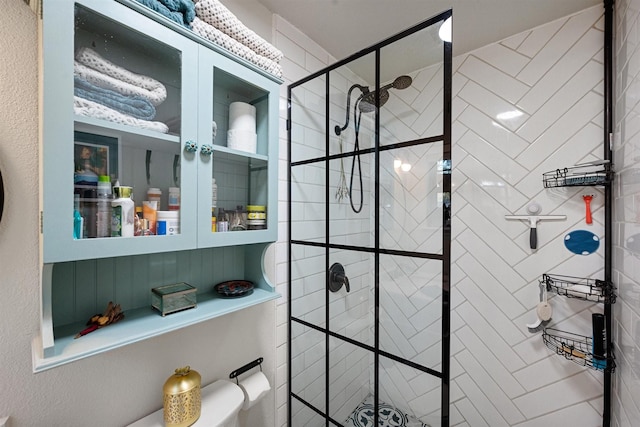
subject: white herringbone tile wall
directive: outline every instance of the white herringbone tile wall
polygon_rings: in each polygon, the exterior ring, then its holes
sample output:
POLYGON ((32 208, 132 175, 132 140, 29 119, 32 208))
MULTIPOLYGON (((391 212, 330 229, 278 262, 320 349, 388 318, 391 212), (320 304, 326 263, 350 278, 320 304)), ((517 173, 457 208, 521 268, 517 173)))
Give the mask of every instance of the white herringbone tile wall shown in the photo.
POLYGON ((612 425, 616 427, 630 427, 640 425, 640 244, 640 159, 638 155, 640 148, 639 129, 640 99, 640 71, 637 60, 640 54, 640 0, 618 0, 616 4, 616 38, 615 61, 616 65, 615 112, 616 123, 614 143, 614 162, 617 175, 614 187, 614 272, 613 279, 618 289, 618 300, 614 307, 614 331, 613 338, 616 345, 616 354, 617 369, 613 379, 612 425))
MULTIPOLYGON (((563 237, 571 230, 588 229, 603 239, 602 193, 596 189, 544 190, 541 173, 602 157, 602 8, 596 6, 454 59, 453 100, 453 212, 451 338, 451 426, 546 426, 563 424, 567 420, 584 425, 599 425, 602 411, 602 373, 588 370, 556 356, 544 346, 540 333, 530 333, 526 325, 534 321, 539 296, 538 279, 544 272, 585 277, 601 277, 603 268, 602 247, 590 256, 574 255, 564 248, 563 237), (534 200, 542 206, 543 214, 567 214, 567 220, 539 223, 537 251, 529 250, 528 227, 524 222, 505 220, 504 215, 525 214, 527 204, 534 200), (585 225, 583 194, 594 194, 594 225, 585 225)), ((276 250, 278 292, 284 294, 278 305, 277 364, 277 426, 286 426, 287 380, 287 340, 286 305, 296 297, 295 315, 321 325, 324 308, 313 295, 315 267, 313 249, 294 250, 293 256, 306 260, 294 278, 306 293, 287 295, 286 221, 300 224, 293 229, 308 238, 323 238, 323 229, 312 225, 323 220, 324 211, 316 197, 319 171, 309 166, 295 181, 293 218, 286 218, 286 102, 281 102, 280 238, 276 250)), ((433 331, 438 329, 440 312, 428 308, 439 306, 440 295, 427 286, 415 294, 389 280, 381 298, 391 303, 381 308, 381 345, 438 369, 439 341, 433 331)), ((305 396, 312 400, 323 396, 324 374, 336 388, 332 401, 359 401, 367 394, 363 387, 370 381, 369 358, 352 347, 330 343, 358 369, 348 383, 339 377, 346 372, 346 364, 333 365, 328 373, 319 368, 325 364, 318 351, 318 339, 310 330, 295 330, 292 344, 303 357, 291 361, 297 388, 303 381, 305 396), (356 384, 365 394, 359 395, 352 385, 356 384)), ((394 92, 387 111, 414 111, 395 122, 383 116, 383 137, 391 141, 438 126, 425 97, 438 95, 428 83, 438 81, 441 72, 438 68, 415 75, 411 90, 394 92)), ((397 363, 381 363, 381 392, 385 398, 424 418, 438 412, 439 385, 397 363)), ((274 21, 276 45, 285 52, 284 72, 288 84, 334 61, 323 50, 278 16, 274 21)), ((591 312, 601 311, 601 307, 585 302, 552 297, 554 327, 586 335, 590 333, 591 312)), ((344 323, 340 333, 366 341, 370 299, 364 291, 350 301, 344 301, 344 323)), ((308 107, 310 113, 301 119, 308 131, 296 139, 304 142, 312 152, 325 101, 315 84, 309 84, 303 96, 293 100, 308 107)), ((361 244, 369 238, 370 223, 351 216, 338 205, 331 207, 331 217, 344 216, 330 231, 331 237, 361 244)), ((415 224, 425 212, 425 185, 418 185, 402 196, 412 198, 415 209, 405 211, 405 223, 415 224)), ((356 78, 344 74, 332 80, 332 120, 344 115, 333 95, 343 93, 356 78)), ((405 231, 390 210, 381 220, 387 231, 382 240, 392 246, 405 231)), ((425 283, 439 280, 428 266, 407 266, 388 259, 384 271, 418 268, 425 283)), ((304 424, 318 415, 294 404, 294 427, 304 424)), ((354 281, 357 286, 367 287, 366 259, 350 260, 362 274, 354 281)), ((390 176, 383 188, 390 200, 397 196, 395 187, 410 187, 390 176)), ((427 240, 415 239, 415 250, 439 251, 427 240)), ((342 419, 348 408, 331 403, 336 419, 342 419)), ((331 182, 336 184, 338 164, 332 165, 331 182)), ((337 139, 331 138, 332 153, 337 148, 337 139)), ((423 183, 425 175, 410 184, 423 183)), ((283 84, 282 97, 286 100, 286 88, 283 84)))
MULTIPOLYGON (((539 301, 538 279, 545 273, 601 278, 603 265, 602 248, 588 256, 574 255, 564 247, 563 238, 571 230, 586 229, 603 238, 602 194, 597 188, 551 190, 543 188, 542 173, 602 157, 603 66, 602 61, 603 36, 602 7, 593 7, 573 16, 558 20, 456 58, 454 62, 453 183, 452 207, 453 211, 452 274, 451 425, 470 426, 503 426, 600 425, 602 409, 602 373, 586 369, 555 355, 544 345, 540 333, 531 333, 525 325, 536 320, 535 307, 539 301), (567 215, 567 220, 538 223, 538 250, 530 250, 528 225, 523 221, 507 221, 505 215, 526 214, 526 206, 535 200, 542 206, 542 214, 567 215), (595 219, 593 225, 585 224, 583 194, 595 194, 595 219)), ((553 327, 584 335, 591 334, 591 313, 602 309, 590 303, 552 297, 553 327)))

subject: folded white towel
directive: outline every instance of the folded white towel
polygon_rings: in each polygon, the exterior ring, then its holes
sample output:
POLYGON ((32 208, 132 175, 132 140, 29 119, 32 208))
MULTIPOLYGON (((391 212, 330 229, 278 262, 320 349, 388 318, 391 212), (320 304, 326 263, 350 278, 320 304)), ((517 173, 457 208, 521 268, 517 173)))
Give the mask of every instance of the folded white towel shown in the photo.
POLYGON ((117 91, 125 95, 137 95, 149 100, 155 107, 166 99, 167 95, 166 87, 160 82, 150 77, 134 73, 124 68, 109 61, 90 48, 84 47, 77 51, 76 56, 75 73, 86 80, 98 86, 117 91))
POLYGON ((259 55, 279 63, 283 56, 282 52, 276 48, 242 23, 238 18, 221 3, 217 0, 199 0, 195 6, 197 16, 201 19, 252 50, 259 55))
POLYGON ((260 68, 279 78, 282 78, 282 67, 275 62, 265 57, 259 55, 246 46, 238 42, 214 27, 200 19, 196 16, 192 24, 193 31, 202 37, 207 39, 220 46, 232 53, 254 64, 260 68))
POLYGON ((141 120, 121 113, 103 105, 80 97, 74 96, 74 110, 75 114, 109 121, 135 127, 164 133, 168 133, 168 126, 161 122, 141 120))

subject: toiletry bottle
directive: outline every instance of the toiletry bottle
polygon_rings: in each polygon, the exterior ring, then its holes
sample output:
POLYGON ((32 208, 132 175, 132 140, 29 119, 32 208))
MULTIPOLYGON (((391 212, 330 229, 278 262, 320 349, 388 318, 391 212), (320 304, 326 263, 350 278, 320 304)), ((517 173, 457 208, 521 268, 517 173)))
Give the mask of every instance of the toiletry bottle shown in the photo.
POLYGON ((134 236, 142 236, 143 234, 143 220, 142 207, 140 206, 136 206, 135 208, 134 225, 134 236))
POLYGON ((111 202, 112 192, 110 178, 111 177, 102 175, 99 178, 97 189, 98 206, 97 211, 97 237, 110 237, 111 235, 110 231, 111 217, 111 202))
POLYGON ((73 237, 75 239, 83 239, 83 224, 84 220, 80 212, 80 194, 74 194, 74 205, 73 218, 74 218, 73 237))
POLYGON ((168 210, 172 211, 179 210, 180 208, 180 188, 176 187, 169 187, 168 204, 168 210))
POLYGON ((82 191, 81 208, 84 220, 83 225, 84 223, 83 238, 93 238, 97 237, 97 188, 94 184, 94 186, 87 188, 82 191))
POLYGON ((156 210, 160 210, 161 208, 161 201, 162 191, 158 188, 149 188, 147 191, 147 201, 156 201, 157 205, 156 210))
POLYGON ((134 188, 127 186, 114 186, 113 189, 116 199, 112 200, 112 228, 111 233, 112 237, 134 237, 134 213, 135 205, 131 197, 134 188))
POLYGON ((224 210, 225 209, 220 208, 219 211, 217 219, 217 232, 227 232, 228 230, 228 218, 224 210))
POLYGON ((213 178, 212 181, 212 195, 211 206, 212 208, 216 208, 217 206, 217 186, 215 178, 213 178))
POLYGON ((217 230, 217 220, 215 214, 215 208, 212 207, 211 212, 211 230, 212 232, 216 232, 217 230))

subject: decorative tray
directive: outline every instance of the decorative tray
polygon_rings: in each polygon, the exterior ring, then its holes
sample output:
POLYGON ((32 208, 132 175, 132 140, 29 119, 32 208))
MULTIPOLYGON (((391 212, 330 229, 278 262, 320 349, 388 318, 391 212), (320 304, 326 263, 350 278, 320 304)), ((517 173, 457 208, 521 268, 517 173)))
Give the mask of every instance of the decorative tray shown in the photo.
POLYGON ((233 280, 231 281, 227 281, 216 284, 214 287, 215 292, 222 298, 234 298, 243 297, 249 295, 253 293, 254 286, 252 282, 243 280, 233 280))

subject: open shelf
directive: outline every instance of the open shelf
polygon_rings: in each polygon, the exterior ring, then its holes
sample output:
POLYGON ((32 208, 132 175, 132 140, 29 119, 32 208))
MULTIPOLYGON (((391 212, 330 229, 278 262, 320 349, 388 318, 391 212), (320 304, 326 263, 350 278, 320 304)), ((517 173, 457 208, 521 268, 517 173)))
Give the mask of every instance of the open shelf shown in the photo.
POLYGON ((545 328, 542 335, 545 345, 557 354, 579 365, 584 366, 600 371, 614 372, 616 366, 612 351, 612 349, 608 349, 608 357, 602 358, 596 358, 592 352, 592 338, 552 328, 545 328))
MULTIPOLYGON (((59 327, 54 329, 55 343, 54 347, 44 350, 45 358, 34 357, 34 371, 38 372, 52 368, 66 363, 157 336, 182 328, 265 302, 279 298, 279 294, 273 291, 269 291, 259 288, 254 288, 253 294, 244 297, 232 299, 219 297, 212 292, 198 294, 197 307, 169 315, 163 317, 150 306, 126 311, 123 320, 78 338, 74 339, 75 335, 87 326, 83 323, 76 323, 59 327)), ((35 344, 39 341, 36 337, 35 344)))
POLYGON ((598 162, 596 163, 589 163, 577 165, 573 167, 558 169, 543 173, 544 188, 585 186, 590 186, 605 185, 611 183, 613 179, 613 173, 610 162, 598 162))
POLYGON ((601 280, 588 278, 582 278, 551 274, 543 274, 541 282, 545 284, 548 291, 557 293, 558 295, 601 303, 615 304, 616 296, 613 291, 614 287, 612 283, 601 280))

